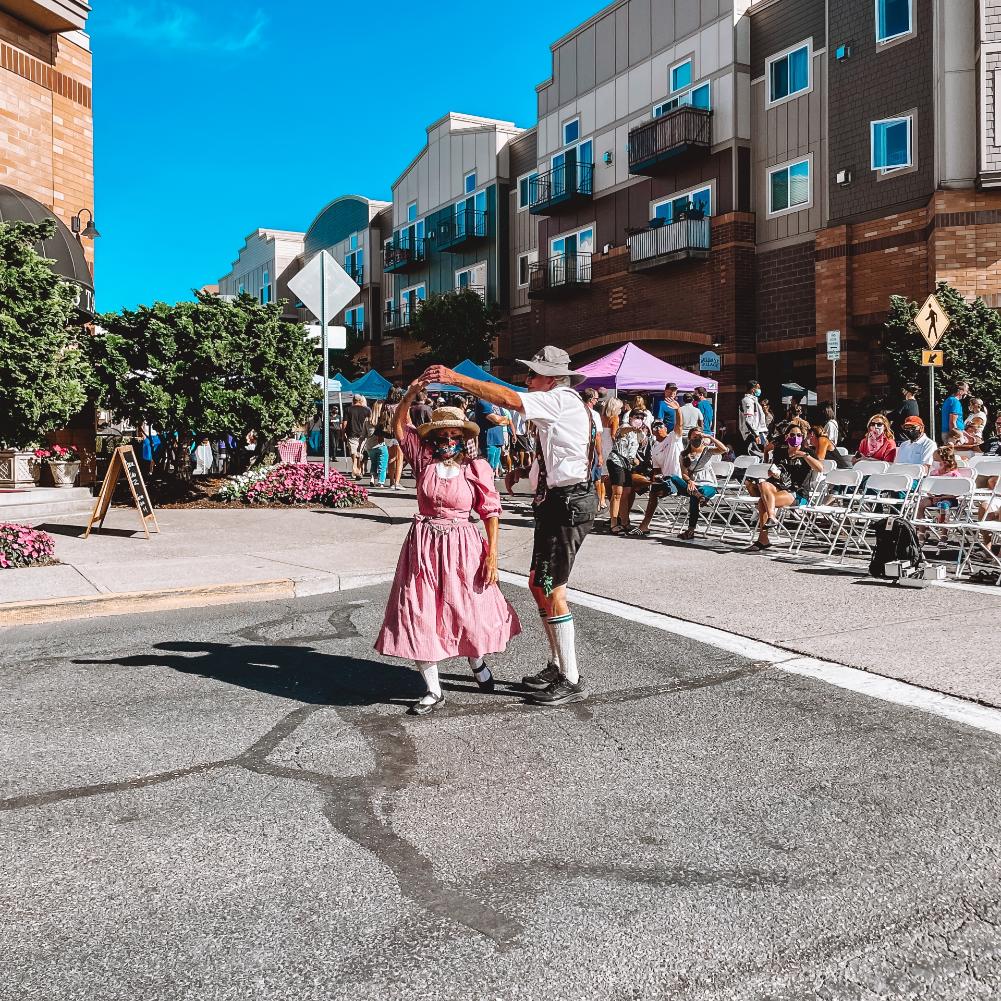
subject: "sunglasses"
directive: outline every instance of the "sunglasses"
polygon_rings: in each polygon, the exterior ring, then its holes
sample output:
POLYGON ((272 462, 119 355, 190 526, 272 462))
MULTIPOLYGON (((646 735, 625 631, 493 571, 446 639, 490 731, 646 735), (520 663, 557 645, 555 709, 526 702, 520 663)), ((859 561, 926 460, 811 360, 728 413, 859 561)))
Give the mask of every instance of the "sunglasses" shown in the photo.
POLYGON ((446 431, 444 432, 439 432, 436 436, 437 440, 450 441, 457 441, 462 440, 464 436, 460 433, 456 432, 450 432, 446 431))

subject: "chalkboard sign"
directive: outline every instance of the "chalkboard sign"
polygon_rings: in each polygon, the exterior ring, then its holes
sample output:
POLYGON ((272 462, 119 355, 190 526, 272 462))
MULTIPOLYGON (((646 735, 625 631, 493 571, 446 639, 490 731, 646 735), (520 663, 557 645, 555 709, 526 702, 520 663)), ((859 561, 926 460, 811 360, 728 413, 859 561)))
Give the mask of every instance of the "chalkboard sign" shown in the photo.
POLYGON ((95 523, 99 519, 98 531, 102 528, 118 482, 123 472, 135 505, 140 514, 146 538, 150 538, 148 521, 152 521, 154 531, 159 532, 159 528, 137 458, 131 445, 116 447, 99 493, 85 533, 84 538, 88 537, 95 523))

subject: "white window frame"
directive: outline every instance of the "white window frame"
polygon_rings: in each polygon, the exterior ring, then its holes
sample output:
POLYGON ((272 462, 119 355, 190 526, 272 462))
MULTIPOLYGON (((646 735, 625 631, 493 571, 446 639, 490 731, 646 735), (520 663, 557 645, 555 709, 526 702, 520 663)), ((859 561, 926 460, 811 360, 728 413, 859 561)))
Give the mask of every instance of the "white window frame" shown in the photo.
POLYGON ((407 204, 406 212, 405 225, 408 225, 417 221, 418 215, 418 203, 416 200, 407 204))
POLYGON ((688 89, 680 92, 654 105, 651 114, 652 118, 660 117, 680 107, 687 106, 693 106, 691 98, 695 91, 705 87, 709 89, 709 109, 712 109, 712 80, 704 80, 697 83, 688 89), (669 103, 674 107, 668 108, 669 103))
POLYGON ((691 202, 693 195, 708 189, 709 193, 709 209, 706 213, 707 218, 712 216, 716 199, 715 188, 715 179, 698 185, 690 189, 676 192, 667 197, 659 198, 650 202, 649 214, 648 218, 653 219, 656 215, 657 208, 665 204, 672 203, 681 198, 686 198, 691 202))
POLYGON ((477 176, 476 171, 472 171, 464 175, 463 184, 463 191, 464 197, 470 196, 477 190, 477 176), (473 178, 473 184, 471 189, 469 186, 469 179, 473 178))
MULTIPOLYGON (((551 258, 560 255, 552 249, 555 242, 561 240, 565 241, 569 237, 578 237, 578 252, 583 252, 579 250, 580 237, 583 233, 590 232, 592 241, 592 249, 595 245, 595 239, 596 229, 595 222, 587 225, 564 232, 550 238, 549 245, 550 251, 548 256, 551 258)), ((582 253, 594 253, 593 248, 592 251, 582 253)))
POLYGON ((914 144, 915 136, 915 115, 913 111, 907 113, 873 121, 870 122, 870 168, 883 178, 915 169, 916 165, 914 144), (875 166, 875 135, 877 126, 897 123, 902 121, 907 123, 908 147, 908 163, 893 167, 883 168, 875 166))
POLYGON ((529 287, 530 279, 531 265, 538 262, 538 250, 533 250, 526 253, 519 254, 517 259, 518 263, 517 288, 521 289, 529 287), (525 273, 525 280, 523 284, 520 280, 521 272, 521 261, 526 260, 525 273))
POLYGON ((563 147, 569 148, 580 144, 582 133, 581 129, 580 116, 578 115, 562 123, 561 132, 562 143, 563 147), (567 127, 575 123, 577 126, 577 139, 573 140, 567 140, 566 135, 567 127))
POLYGON ((260 295, 260 300, 262 304, 268 304, 271 300, 271 293, 270 272, 266 268, 263 272, 262 285, 260 295))
POLYGON ((879 35, 880 9, 881 0, 874 0, 874 31, 877 49, 885 47, 916 36, 916 13, 914 0, 907 0, 909 13, 909 27, 907 31, 881 39, 879 35))
POLYGON ((668 90, 669 94, 674 95, 679 93, 688 89, 692 89, 692 82, 695 78, 693 59, 691 55, 670 66, 668 73, 668 90), (678 87, 674 87, 674 74, 676 70, 688 64, 691 68, 690 82, 678 87))
MULTIPOLYGON (((454 291, 460 291, 459 276, 464 273, 469 273, 471 277, 475 277, 476 270, 482 267, 484 280, 482 297, 485 299, 486 294, 487 272, 487 261, 479 261, 472 265, 459 268, 454 270, 454 291)), ((476 287, 472 280, 466 287, 472 289, 476 287)))
MULTIPOLYGON (((414 285, 401 289, 398 300, 401 320, 407 305, 407 299, 408 293, 415 292, 415 302, 426 302, 427 295, 426 282, 423 281, 414 285), (424 290, 423 296, 416 295, 417 290, 424 290)), ((413 316, 408 316, 408 322, 412 322, 413 316)))
POLYGON ((354 251, 358 249, 359 243, 359 235, 357 232, 350 235, 349 240, 349 250, 354 251))
POLYGON ((784 162, 768 167, 766 173, 767 218, 776 218, 809 209, 813 207, 813 186, 814 182, 813 153, 806 156, 800 156, 784 162), (772 176, 784 170, 788 171, 793 167, 805 162, 808 166, 808 197, 806 202, 789 206, 783 209, 774 210, 772 204, 772 176))
POLYGON ((531 201, 531 192, 530 181, 533 176, 539 177, 539 171, 537 168, 519 176, 517 183, 517 211, 523 211, 529 208, 531 201), (521 182, 524 180, 528 182, 527 193, 528 197, 524 204, 521 199, 521 182))
POLYGON ((766 108, 776 107, 812 92, 814 83, 812 38, 808 38, 766 59, 765 70, 765 82, 766 108), (797 91, 792 91, 784 97, 773 99, 771 94, 772 72, 772 65, 788 57, 802 48, 807 48, 807 86, 797 91))

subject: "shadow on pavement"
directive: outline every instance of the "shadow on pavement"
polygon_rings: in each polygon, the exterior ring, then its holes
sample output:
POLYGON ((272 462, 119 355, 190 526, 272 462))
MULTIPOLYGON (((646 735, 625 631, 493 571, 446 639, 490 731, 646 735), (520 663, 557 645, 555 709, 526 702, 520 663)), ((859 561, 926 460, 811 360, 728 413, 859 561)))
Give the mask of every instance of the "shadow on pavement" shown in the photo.
MULTIPOLYGON (((82 539, 86 531, 86 526, 65 524, 42 524, 36 528, 53 535, 60 535, 82 539)), ((95 526, 91 533, 97 536, 126 537, 130 538, 143 535, 142 530, 109 528, 99 529, 95 526)))
POLYGON ((199 641, 177 641, 155 645, 152 653, 105 660, 75 660, 76 664, 116 664, 126 667, 166 667, 178 672, 216 680, 237 687, 285 698, 308 705, 343 706, 361 706, 393 703, 401 698, 412 699, 423 695, 424 688, 419 674, 406 666, 354 657, 320 653, 307 647, 293 646, 218 643, 199 641))

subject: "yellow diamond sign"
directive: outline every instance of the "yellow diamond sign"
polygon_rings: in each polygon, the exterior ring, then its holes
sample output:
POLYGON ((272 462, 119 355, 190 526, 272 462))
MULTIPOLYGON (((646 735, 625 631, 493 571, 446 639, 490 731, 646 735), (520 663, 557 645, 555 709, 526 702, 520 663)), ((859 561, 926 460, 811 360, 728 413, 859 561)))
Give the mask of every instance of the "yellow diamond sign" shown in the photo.
POLYGON ((914 320, 915 325, 930 349, 935 350, 951 323, 950 319, 936 296, 932 293, 919 310, 914 320))

